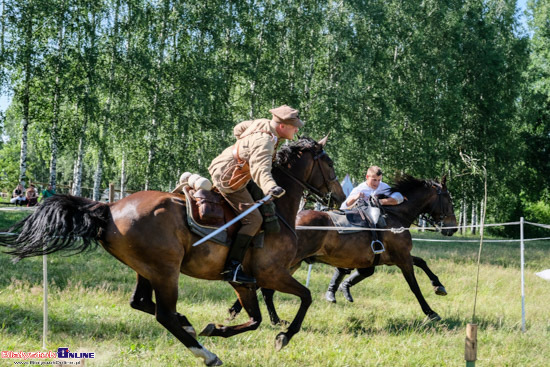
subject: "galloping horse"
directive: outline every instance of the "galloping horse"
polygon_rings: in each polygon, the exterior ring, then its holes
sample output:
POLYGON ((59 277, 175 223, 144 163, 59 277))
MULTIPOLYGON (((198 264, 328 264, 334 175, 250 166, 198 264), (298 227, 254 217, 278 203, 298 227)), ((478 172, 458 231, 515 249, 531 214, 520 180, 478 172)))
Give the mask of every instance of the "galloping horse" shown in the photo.
MULTIPOLYGON (((323 263, 342 268, 369 268, 363 273, 369 276, 373 274, 375 266, 374 262, 375 256, 371 248, 372 236, 371 231, 363 231, 356 233, 340 234, 336 231, 310 230, 299 230, 298 249, 291 270, 292 274, 298 268, 303 260, 323 263)), ((451 197, 446 186, 446 177, 443 178, 441 183, 429 180, 420 180, 405 175, 391 190, 401 192, 408 199, 398 206, 384 206, 387 216, 386 220, 388 228, 408 228, 420 214, 426 213, 431 216, 441 229, 442 235, 451 236, 456 232, 456 228, 449 229, 445 227, 456 227, 456 220, 453 209, 451 197)), ((390 231, 379 231, 376 236, 384 243, 385 250, 380 256, 378 265, 395 265, 400 268, 411 290, 415 295, 423 311, 431 321, 441 320, 440 316, 432 310, 422 295, 413 270, 413 265, 421 267, 428 275, 436 287, 440 282, 429 269, 423 259, 410 255, 413 246, 410 232, 395 233, 390 231)), ((322 211, 305 210, 298 213, 296 226, 330 227, 334 225, 328 214, 322 211)), ((273 290, 261 289, 273 324, 286 323, 280 320, 273 305, 273 290)), ((241 310, 236 302, 229 310, 231 319, 241 310)))
MULTIPOLYGON (((209 241, 195 248, 191 245, 201 238, 190 232, 186 219, 185 199, 182 195, 155 191, 141 191, 114 203, 106 204, 79 197, 59 195, 46 199, 34 213, 15 225, 12 230, 20 231, 18 236, 0 236, 0 245, 10 247, 10 253, 20 259, 65 250, 82 251, 99 242, 108 252, 137 272, 137 285, 130 304, 134 308, 155 315, 158 322, 174 335, 196 356, 202 358, 207 366, 222 365, 221 360, 196 340, 193 328, 185 316, 176 312, 179 273, 210 280, 223 280, 221 273, 229 248, 209 241), (154 290, 156 298, 156 306, 151 299, 154 290)), ((259 286, 295 295, 301 298, 300 307, 287 332, 280 332, 276 338, 276 350, 283 348, 299 330, 311 301, 310 291, 291 276, 289 270, 296 253, 297 236, 293 227, 304 188, 340 203, 346 198, 336 178, 332 160, 323 150, 327 137, 318 143, 307 137, 284 146, 277 154, 276 164, 271 171, 277 183, 286 190, 286 195, 276 201, 278 217, 282 223, 280 233, 266 235, 263 248, 250 248, 243 262, 244 270, 255 277, 259 286)), ((250 330, 257 329, 262 321, 255 290, 243 284, 231 283, 251 319, 242 325, 229 326, 209 324, 200 335, 229 337, 250 330)))

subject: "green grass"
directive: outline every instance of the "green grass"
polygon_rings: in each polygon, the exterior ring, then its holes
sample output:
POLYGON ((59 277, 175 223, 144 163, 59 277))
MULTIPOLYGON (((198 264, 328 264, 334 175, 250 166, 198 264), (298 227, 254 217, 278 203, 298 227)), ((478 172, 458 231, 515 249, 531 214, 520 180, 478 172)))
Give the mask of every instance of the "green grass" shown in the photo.
MULTIPOLYGON (((379 266, 373 276, 352 288, 356 303, 346 303, 341 294, 337 294, 338 304, 329 304, 322 299, 332 272, 329 266, 314 265, 310 285, 314 301, 303 324, 303 328, 281 352, 274 351, 274 339, 280 329, 270 325, 265 307, 260 299, 264 321, 258 330, 226 339, 199 337, 199 341, 229 366, 464 366, 465 326, 472 318, 477 262, 478 243, 454 243, 415 242, 413 253, 424 258, 450 292, 446 297, 435 296, 423 271, 417 270, 417 278, 428 303, 444 318, 440 323, 423 325, 424 315, 397 267, 379 266)), ((131 309, 128 304, 135 281, 135 274, 100 248, 91 252, 69 257, 56 254, 48 255, 49 287, 49 351, 66 345, 73 351, 94 351, 97 357, 85 363, 91 366, 199 366, 203 364, 150 315, 131 309)), ((550 320, 548 309, 550 302, 550 283, 535 276, 535 272, 549 268, 550 241, 526 243, 526 301, 527 333, 521 333, 521 315, 519 243, 485 243, 482 256, 476 314, 478 329, 478 366, 547 366, 550 353, 550 320)), ((42 258, 30 258, 13 265, 8 254, 0 255, 0 351, 40 351, 42 344, 42 258)), ((227 309, 235 299, 230 286, 222 282, 211 282, 189 278, 181 275, 178 311, 186 315, 199 332, 208 322, 225 323, 227 309)), ((294 318, 299 302, 295 296, 276 293, 275 300, 280 316, 287 320, 294 318)), ((296 274, 297 279, 305 283, 308 268, 304 266, 296 274)), ((247 318, 243 313, 234 323, 246 322, 247 318)), ((0 365, 13 366, 13 361, 2 360, 0 365)), ((444 238, 436 234, 422 234, 430 238, 444 238)))

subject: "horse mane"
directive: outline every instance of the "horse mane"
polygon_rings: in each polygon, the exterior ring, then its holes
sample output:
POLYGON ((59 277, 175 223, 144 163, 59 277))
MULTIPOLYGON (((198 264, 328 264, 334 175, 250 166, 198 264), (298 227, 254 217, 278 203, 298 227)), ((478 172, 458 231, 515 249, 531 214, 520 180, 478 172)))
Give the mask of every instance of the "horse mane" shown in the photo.
POLYGON ((293 141, 287 144, 283 145, 277 153, 276 158, 276 164, 284 166, 287 165, 292 164, 302 155, 299 153, 315 148, 318 143, 313 139, 308 137, 302 136, 297 141, 293 141))
POLYGON ((424 187, 428 188, 434 185, 438 185, 440 184, 432 180, 421 180, 409 175, 404 175, 399 178, 395 184, 390 188, 390 193, 398 192, 406 196, 410 194, 420 188, 424 187))

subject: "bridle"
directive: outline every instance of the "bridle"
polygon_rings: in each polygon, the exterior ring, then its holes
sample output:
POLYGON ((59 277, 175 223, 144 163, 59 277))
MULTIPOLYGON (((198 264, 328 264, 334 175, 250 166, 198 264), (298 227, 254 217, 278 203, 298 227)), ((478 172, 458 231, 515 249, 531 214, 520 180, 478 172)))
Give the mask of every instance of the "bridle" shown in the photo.
POLYGON ((437 193, 438 197, 437 201, 433 201, 429 214, 423 214, 419 217, 432 225, 437 228, 443 228, 444 224, 444 220, 448 217, 454 216, 454 213, 451 212, 449 213, 444 212, 442 196, 444 194, 449 194, 448 190, 441 187, 441 186, 433 184, 431 188, 435 188, 437 193), (439 204, 440 213, 439 218, 439 222, 434 218, 432 213, 438 204, 439 204))
POLYGON ((322 203, 323 205, 330 206, 332 196, 332 192, 330 188, 330 184, 337 180, 336 175, 333 179, 327 178, 327 175, 322 166, 319 159, 326 155, 326 152, 322 149, 313 156, 314 165, 309 176, 305 181, 300 179, 295 176, 285 167, 281 165, 274 166, 278 168, 303 188, 307 193, 303 196, 307 198, 312 198, 317 201, 322 203), (323 194, 320 189, 313 186, 308 182, 312 175, 316 164, 320 171, 323 178, 323 185, 327 190, 327 194, 323 194))

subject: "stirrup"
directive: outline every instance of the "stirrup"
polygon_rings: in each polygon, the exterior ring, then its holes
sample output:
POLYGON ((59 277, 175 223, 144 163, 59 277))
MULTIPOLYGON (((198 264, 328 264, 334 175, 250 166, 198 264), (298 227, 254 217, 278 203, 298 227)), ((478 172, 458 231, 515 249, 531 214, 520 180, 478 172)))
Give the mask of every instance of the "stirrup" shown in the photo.
POLYGON ((256 282, 255 278, 246 274, 242 269, 242 264, 240 263, 233 269, 231 269, 223 271, 222 274, 225 274, 224 279, 224 280, 229 282, 244 283, 256 283, 256 282), (241 279, 236 279, 239 277, 241 279))
POLYGON ((386 251, 385 250, 383 243, 379 240, 373 240, 371 243, 371 248, 374 254, 379 254, 386 251), (382 248, 375 249, 375 244, 379 244, 381 247, 382 248))

